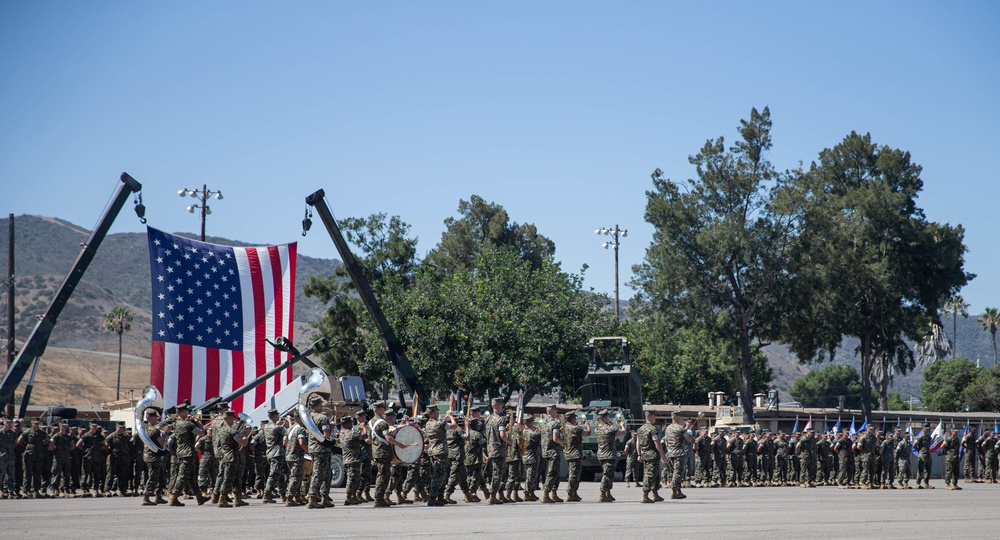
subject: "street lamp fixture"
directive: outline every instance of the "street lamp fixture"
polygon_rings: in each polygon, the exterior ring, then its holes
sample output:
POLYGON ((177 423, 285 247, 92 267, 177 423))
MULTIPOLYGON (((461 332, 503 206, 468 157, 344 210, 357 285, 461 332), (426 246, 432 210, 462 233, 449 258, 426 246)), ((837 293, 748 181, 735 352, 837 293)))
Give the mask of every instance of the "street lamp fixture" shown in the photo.
POLYGON ((201 210, 201 228, 200 241, 205 242, 206 216, 212 214, 211 209, 206 202, 213 197, 217 200, 222 200, 223 198, 221 191, 208 190, 207 185, 203 185, 202 190, 182 188, 177 193, 181 197, 189 196, 198 200, 202 204, 190 205, 186 207, 187 211, 193 214, 197 208, 201 210))
POLYGON ((622 229, 616 224, 613 229, 604 227, 596 229, 595 233, 599 235, 606 235, 612 238, 608 241, 601 244, 604 249, 614 248, 615 264, 615 306, 616 324, 620 323, 619 279, 619 259, 618 252, 620 243, 619 239, 627 237, 627 229, 622 229))

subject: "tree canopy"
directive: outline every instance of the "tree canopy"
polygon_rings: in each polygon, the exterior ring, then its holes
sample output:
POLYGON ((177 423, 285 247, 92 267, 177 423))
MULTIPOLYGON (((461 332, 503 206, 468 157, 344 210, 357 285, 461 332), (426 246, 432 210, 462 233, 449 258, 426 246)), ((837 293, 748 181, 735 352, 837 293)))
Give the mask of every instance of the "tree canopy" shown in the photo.
POLYGON ((855 367, 831 364, 819 370, 810 371, 806 376, 797 380, 790 389, 790 395, 804 407, 809 408, 833 408, 839 405, 839 396, 845 396, 845 407, 849 409, 861 409, 861 377, 855 367))

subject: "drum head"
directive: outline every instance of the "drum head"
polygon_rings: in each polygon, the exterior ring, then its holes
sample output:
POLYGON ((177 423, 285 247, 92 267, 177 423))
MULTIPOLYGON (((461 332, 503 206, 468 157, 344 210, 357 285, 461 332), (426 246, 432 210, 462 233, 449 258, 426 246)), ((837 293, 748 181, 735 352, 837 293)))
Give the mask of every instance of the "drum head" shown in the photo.
POLYGON ((396 460, 405 464, 412 464, 417 462, 423 453, 424 449, 424 437, 421 431, 413 425, 405 425, 398 428, 392 436, 398 442, 406 445, 405 449, 394 446, 391 447, 396 460))

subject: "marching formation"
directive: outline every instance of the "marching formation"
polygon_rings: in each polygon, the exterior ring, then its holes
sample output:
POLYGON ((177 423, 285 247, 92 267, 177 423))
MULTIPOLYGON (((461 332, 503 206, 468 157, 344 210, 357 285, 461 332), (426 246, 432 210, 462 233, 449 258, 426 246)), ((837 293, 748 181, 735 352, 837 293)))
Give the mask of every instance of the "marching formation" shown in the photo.
MULTIPOLYGON (((188 404, 178 405, 176 415, 164 423, 155 407, 144 410, 145 428, 134 434, 121 423, 109 434, 93 423, 87 431, 62 422, 52 431, 33 419, 27 427, 19 420, 4 419, 0 437, 0 486, 3 498, 142 496, 142 505, 184 506, 183 498, 225 507, 245 507, 253 494, 264 504, 278 503, 315 509, 335 507, 330 495, 333 454, 340 451, 346 475, 345 505, 369 504, 378 508, 422 502, 430 506, 456 505, 455 491, 461 491, 463 502, 497 504, 524 502, 556 503, 581 501, 578 491, 582 470, 582 440, 592 429, 574 413, 563 415, 552 405, 541 420, 527 414, 521 421, 497 399, 492 402, 490 415, 471 407, 468 416, 435 408, 412 419, 378 402, 370 419, 364 411, 332 420, 323 413, 324 398, 312 394, 306 417, 269 411, 270 420, 257 429, 245 426, 224 404, 204 425, 189 414, 188 404), (401 450, 420 445, 419 458, 410 464, 395 458, 401 450), (418 443, 396 440, 405 428, 419 432, 418 443), (560 462, 568 466, 564 498, 560 497, 560 462)), ((660 485, 670 485, 672 499, 684 499, 683 487, 800 486, 838 485, 841 489, 911 489, 911 478, 919 489, 933 489, 929 482, 932 451, 928 424, 915 440, 899 429, 887 434, 869 427, 861 433, 762 433, 691 431, 695 421, 674 413, 664 429, 650 411, 644 424, 631 434, 622 421, 613 422, 607 411, 600 411, 594 427, 602 473, 598 502, 615 502, 612 492, 618 460, 625 459, 625 485, 642 487, 642 503, 660 502, 660 485), (911 471, 911 454, 917 455, 917 471, 911 471), (626 443, 620 452, 617 441, 624 435, 626 443)), ((960 436, 954 427, 945 434, 941 447, 946 488, 958 491, 959 481, 996 483, 1000 437, 993 432, 960 436)))

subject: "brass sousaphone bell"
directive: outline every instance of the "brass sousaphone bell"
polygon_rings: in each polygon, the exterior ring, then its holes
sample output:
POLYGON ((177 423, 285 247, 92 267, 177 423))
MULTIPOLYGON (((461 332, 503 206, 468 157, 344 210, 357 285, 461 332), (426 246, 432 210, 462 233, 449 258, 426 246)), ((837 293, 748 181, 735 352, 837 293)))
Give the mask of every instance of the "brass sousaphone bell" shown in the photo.
POLYGON ((327 440, 323 434, 316 425, 311 416, 309 407, 307 402, 310 396, 317 392, 321 393, 325 392, 329 395, 328 379, 326 374, 322 369, 315 368, 310 371, 300 390, 297 409, 301 422, 306 429, 312 436, 321 441, 327 440))

